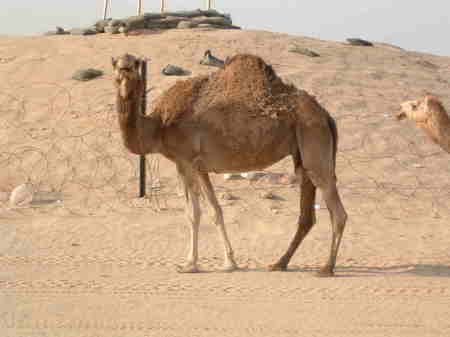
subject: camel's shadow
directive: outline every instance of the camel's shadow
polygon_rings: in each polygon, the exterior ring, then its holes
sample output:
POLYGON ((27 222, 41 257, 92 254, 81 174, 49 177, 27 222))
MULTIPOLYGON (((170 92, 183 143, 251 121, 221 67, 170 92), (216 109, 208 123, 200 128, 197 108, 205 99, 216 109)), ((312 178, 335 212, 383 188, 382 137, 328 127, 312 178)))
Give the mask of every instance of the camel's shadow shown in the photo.
POLYGON ((340 267, 336 268, 337 272, 341 271, 345 273, 365 274, 365 276, 376 275, 389 275, 393 274, 400 275, 411 275, 427 277, 450 277, 450 265, 432 264, 412 264, 410 265, 400 265, 385 267, 364 267, 358 266, 340 267))
MULTIPOLYGON (((450 265, 432 264, 416 264, 404 265, 400 265, 385 267, 377 267, 372 266, 368 267, 360 266, 336 266, 335 271, 335 277, 369 277, 395 275, 413 275, 427 277, 450 277, 450 265)), ((317 273, 320 268, 310 267, 293 266, 288 268, 288 270, 281 272, 302 273, 317 273)), ((237 271, 244 272, 268 272, 267 268, 262 267, 258 268, 250 268, 242 267, 237 271)))

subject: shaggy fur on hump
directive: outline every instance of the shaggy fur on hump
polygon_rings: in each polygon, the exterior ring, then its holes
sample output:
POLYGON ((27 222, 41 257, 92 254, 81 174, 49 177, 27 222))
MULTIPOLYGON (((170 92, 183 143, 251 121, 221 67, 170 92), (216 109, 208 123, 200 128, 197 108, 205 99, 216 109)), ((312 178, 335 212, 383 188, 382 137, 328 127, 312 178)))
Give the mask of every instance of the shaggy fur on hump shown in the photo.
MULTIPOLYGON (((316 101, 314 97, 309 95, 304 91, 283 82, 276 74, 270 65, 266 64, 260 57, 247 54, 239 54, 227 61, 224 68, 210 75, 194 77, 183 81, 179 81, 164 93, 155 103, 152 114, 160 117, 164 126, 191 120, 202 120, 219 129, 223 128, 223 121, 230 118, 236 127, 248 128, 248 123, 261 129, 272 130, 274 121, 290 123, 302 122, 309 125, 317 123, 321 124, 328 123, 328 114, 316 101)), ((225 129, 221 131, 228 133, 225 129)))

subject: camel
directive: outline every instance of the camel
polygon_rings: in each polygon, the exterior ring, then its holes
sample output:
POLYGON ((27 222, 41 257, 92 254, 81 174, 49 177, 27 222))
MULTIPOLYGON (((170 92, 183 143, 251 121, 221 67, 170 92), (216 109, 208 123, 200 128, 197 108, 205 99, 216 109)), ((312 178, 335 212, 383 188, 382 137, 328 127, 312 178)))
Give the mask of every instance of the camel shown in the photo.
POLYGON ((395 116, 399 120, 409 119, 416 122, 417 127, 421 128, 432 140, 432 141, 440 146, 444 150, 450 154, 450 119, 445 109, 440 101, 434 96, 427 95, 424 99, 420 100, 408 101, 401 104, 401 111, 395 116))
POLYGON ((317 187, 321 190, 330 214, 332 229, 331 249, 327 262, 319 269, 318 276, 333 276, 338 252, 347 219, 347 215, 338 192, 335 172, 337 145, 337 128, 334 120, 324 108, 307 92, 286 84, 277 76, 273 69, 257 56, 246 54, 235 55, 227 61, 224 68, 210 74, 179 81, 161 95, 154 103, 150 114, 143 115, 140 102, 143 96, 143 82, 139 71, 142 60, 128 54, 112 59, 119 125, 125 147, 132 153, 141 155, 158 153, 175 163, 185 194, 185 211, 190 227, 190 247, 186 264, 178 268, 179 272, 199 272, 198 261, 198 236, 201 214, 200 197, 204 197, 214 211, 214 221, 223 242, 224 252, 224 272, 238 269, 225 227, 223 214, 209 177, 209 173, 236 173, 261 170, 288 156, 292 157, 295 171, 301 185, 300 212, 297 230, 287 250, 275 263, 268 266, 269 271, 285 271, 293 254, 316 222, 314 205, 317 187))

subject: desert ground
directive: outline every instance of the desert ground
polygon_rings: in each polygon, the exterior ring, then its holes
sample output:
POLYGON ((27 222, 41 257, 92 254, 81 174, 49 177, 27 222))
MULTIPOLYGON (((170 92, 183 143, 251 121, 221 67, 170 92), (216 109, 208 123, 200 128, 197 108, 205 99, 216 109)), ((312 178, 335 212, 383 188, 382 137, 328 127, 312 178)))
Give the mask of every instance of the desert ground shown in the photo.
POLYGON ((373 47, 359 47, 340 42, 262 31, 242 30, 191 30, 145 31, 124 35, 0 37, 0 335, 7 337, 62 336, 66 337, 203 336, 396 336, 450 336, 450 156, 430 141, 411 121, 397 122, 394 117, 401 102, 433 93, 450 109, 450 58, 404 50, 391 44, 375 43, 373 47), (199 249, 201 274, 178 274, 175 268, 186 260, 189 234, 173 164, 158 155, 148 156, 148 197, 138 199, 138 158, 126 152, 121 141, 114 104, 111 57, 127 53, 149 58, 148 104, 181 78, 162 76, 161 69, 169 63, 188 69, 193 76, 217 70, 198 63, 208 48, 219 58, 245 52, 262 56, 284 80, 315 95, 337 121, 339 136, 337 167, 339 187, 349 218, 337 262, 335 278, 317 278, 314 274, 325 262, 329 251, 331 227, 327 210, 319 192, 317 200, 317 223, 292 260, 288 272, 269 272, 264 268, 281 256, 295 232, 298 214, 299 186, 268 178, 293 171, 290 157, 265 170, 266 178, 225 180, 222 175, 211 175, 222 205, 229 234, 240 270, 230 273, 221 272, 223 246, 209 216, 202 217, 199 249), (36 189, 32 204, 20 207, 11 206, 7 199, 15 186, 27 182, 36 189), (73 81, 70 76, 81 67, 104 70, 104 76, 88 82, 73 81), (311 49, 321 55, 313 58, 288 51, 294 45, 311 49), (259 197, 268 190, 278 197, 272 200, 259 197), (224 198, 223 194, 231 194, 236 198, 224 198))

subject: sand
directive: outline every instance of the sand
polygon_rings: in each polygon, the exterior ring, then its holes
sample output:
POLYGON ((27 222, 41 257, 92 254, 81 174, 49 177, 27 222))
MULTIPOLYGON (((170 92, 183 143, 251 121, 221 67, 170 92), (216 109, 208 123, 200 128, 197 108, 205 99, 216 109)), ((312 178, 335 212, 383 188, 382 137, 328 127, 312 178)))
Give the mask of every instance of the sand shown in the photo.
MULTIPOLYGON (((376 43, 374 47, 355 47, 342 43, 261 31, 227 31, 173 30, 165 32, 141 32, 127 37, 104 35, 85 37, 64 36, 44 37, 0 37, 0 324, 0 335, 7 337, 63 336, 68 337, 106 336, 110 337, 153 336, 446 336, 450 335, 450 204, 449 156, 409 122, 398 123, 393 117, 401 102, 422 97, 427 91, 437 96, 449 108, 450 58, 403 50, 391 45, 376 43), (184 263, 188 246, 188 234, 173 164, 157 156, 149 157, 149 198, 137 199, 137 158, 127 153, 120 140, 115 112, 110 58, 126 52, 150 58, 149 104, 178 79, 161 75, 161 68, 170 63, 190 70, 194 76, 216 70, 199 64, 206 48, 222 59, 240 52, 256 53, 270 63, 282 78, 315 95, 337 120, 340 138, 337 166, 339 186, 349 219, 337 263, 336 277, 323 279, 313 276, 329 255, 330 225, 328 213, 319 193, 318 222, 293 258, 288 272, 266 272, 264 266, 275 261, 284 252, 293 234, 298 213, 298 185, 273 184, 269 181, 224 180, 222 175, 211 175, 219 195, 230 192, 236 200, 221 200, 229 233, 240 270, 232 273, 221 273, 222 253, 220 238, 209 216, 202 218, 199 253, 202 273, 190 275, 176 273, 176 265, 184 263), (30 206, 10 207, 7 196, 19 184, 31 182, 37 191, 30 206), (69 79, 79 68, 97 68, 106 72, 102 78, 82 83, 69 79), (312 58, 288 52, 293 43, 314 50, 322 57, 312 58), (281 198, 269 200, 258 197, 264 191, 271 191, 281 198)), ((265 171, 285 174, 293 169, 288 157, 265 171)))

